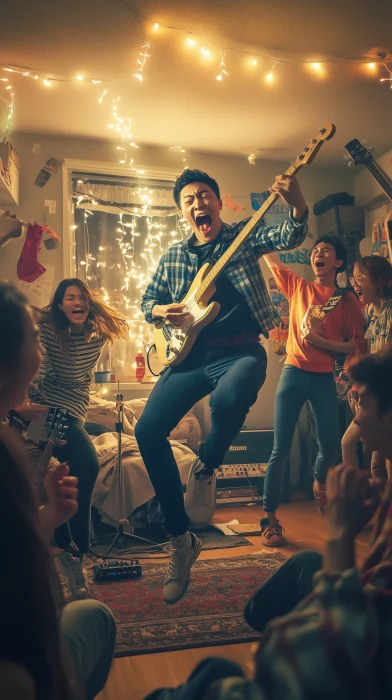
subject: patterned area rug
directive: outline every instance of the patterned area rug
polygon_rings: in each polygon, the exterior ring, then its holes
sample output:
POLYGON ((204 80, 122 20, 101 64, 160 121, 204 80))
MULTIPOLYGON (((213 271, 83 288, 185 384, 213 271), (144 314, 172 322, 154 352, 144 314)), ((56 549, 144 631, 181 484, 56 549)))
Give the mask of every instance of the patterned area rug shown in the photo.
POLYGON ((141 579, 97 583, 92 580, 92 563, 89 568, 90 581, 89 596, 107 604, 114 613, 117 624, 117 641, 116 656, 125 656, 198 647, 229 644, 257 640, 260 636, 248 626, 243 617, 243 609, 249 598, 285 559, 283 555, 275 551, 264 550, 251 556, 201 561, 196 563, 192 570, 191 584, 185 597, 176 605, 167 607, 162 598, 162 587, 167 567, 166 563, 149 563, 143 566, 143 575, 141 579))

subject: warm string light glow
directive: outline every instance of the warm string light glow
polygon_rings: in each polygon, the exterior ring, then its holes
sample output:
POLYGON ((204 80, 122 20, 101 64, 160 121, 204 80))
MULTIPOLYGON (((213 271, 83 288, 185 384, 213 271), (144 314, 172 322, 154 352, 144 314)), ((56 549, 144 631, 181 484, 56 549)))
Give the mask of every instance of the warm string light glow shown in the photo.
POLYGON ((0 68, 4 71, 9 73, 13 73, 17 75, 35 80, 43 83, 46 87, 50 87, 54 83, 62 83, 83 82, 87 84, 99 84, 103 81, 100 79, 87 78, 79 74, 73 77, 68 75, 64 76, 57 75, 51 72, 45 73, 31 69, 28 69, 23 67, 4 64, 0 64, 0 68))
MULTIPOLYGON (((143 74, 144 68, 148 58, 150 58, 150 54, 148 52, 150 48, 150 44, 146 41, 141 48, 142 49, 137 60, 138 68, 132 76, 141 82, 143 81, 143 74)), ((153 26, 159 28, 159 25, 156 24, 153 26)))
MULTIPOLYGON (((152 330, 150 324, 146 323, 140 308, 141 296, 156 269, 160 257, 170 245, 179 241, 189 235, 190 229, 185 220, 175 215, 176 228, 168 231, 173 216, 165 217, 153 217, 150 213, 152 205, 152 190, 146 187, 138 187, 135 191, 142 203, 139 215, 135 215, 120 213, 115 224, 115 239, 120 251, 120 262, 116 262, 109 256, 105 245, 98 246, 95 258, 90 252, 89 219, 95 213, 85 208, 83 214, 83 258, 79 263, 83 269, 82 275, 89 282, 96 278, 104 302, 119 310, 127 319, 129 326, 129 336, 135 342, 136 350, 140 351, 149 347, 152 342, 152 330), (119 281, 114 283, 118 289, 109 290, 102 282, 102 276, 107 271, 111 271, 119 281), (138 245, 138 255, 135 243, 138 238, 142 241, 138 245)), ((76 224, 71 226, 72 232, 78 228, 76 224)), ((78 196, 76 207, 82 198, 78 196)))
POLYGON ((216 76, 216 80, 218 81, 222 81, 223 80, 223 76, 228 76, 229 74, 226 69, 224 57, 225 56, 225 52, 221 52, 221 59, 219 67, 220 71, 220 73, 216 76))
POLYGON ((388 73, 388 77, 379 79, 382 82, 390 82, 390 86, 392 89, 392 69, 389 68, 387 64, 383 64, 383 66, 387 72, 388 73))
POLYGON ((182 169, 184 170, 188 168, 186 154, 186 150, 179 146, 174 146, 167 149, 171 152, 174 152, 179 154, 181 161, 183 164, 182 169))
MULTIPOLYGON (((1 130, 3 135, 3 140, 6 140, 9 132, 10 132, 12 124, 13 113, 14 107, 14 94, 12 91, 12 86, 8 85, 5 89, 11 91, 7 95, 7 99, 0 94, 0 99, 6 103, 8 107, 7 108, 7 114, 5 120, 3 129, 1 130)), ((8 82, 6 78, 5 82, 8 82)))

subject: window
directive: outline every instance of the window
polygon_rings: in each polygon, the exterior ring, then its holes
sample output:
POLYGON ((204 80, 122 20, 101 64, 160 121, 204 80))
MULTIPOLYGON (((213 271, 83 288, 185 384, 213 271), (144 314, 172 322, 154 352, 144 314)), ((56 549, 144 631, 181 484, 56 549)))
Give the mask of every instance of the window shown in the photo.
POLYGON ((116 377, 130 380, 135 374, 135 357, 138 352, 145 354, 152 342, 152 326, 146 323, 140 308, 141 297, 158 263, 160 257, 171 244, 189 235, 189 230, 177 209, 172 196, 173 181, 143 181, 73 172, 72 184, 74 248, 71 258, 71 276, 75 276, 86 282, 90 288, 100 294, 104 302, 127 318, 130 330, 128 341, 116 341, 111 352, 101 358, 99 369, 109 369, 116 377))

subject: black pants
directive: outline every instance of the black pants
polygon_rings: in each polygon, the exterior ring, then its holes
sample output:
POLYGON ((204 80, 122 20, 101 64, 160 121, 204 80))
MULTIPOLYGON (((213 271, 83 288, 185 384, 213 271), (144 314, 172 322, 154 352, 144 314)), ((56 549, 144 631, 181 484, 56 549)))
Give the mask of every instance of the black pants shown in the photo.
POLYGON ((161 689, 153 692, 146 697, 145 700, 202 700, 210 687, 214 682, 233 677, 245 677, 241 668, 233 662, 219 657, 211 657, 204 660, 198 664, 190 676, 186 683, 175 689, 161 689))
POLYGON ((255 402, 266 375, 266 352, 260 344, 251 344, 244 346, 214 350, 200 356, 195 348, 180 366, 167 369, 153 389, 142 415, 136 424, 135 433, 141 454, 157 497, 161 504, 167 532, 176 536, 187 531, 189 524, 184 507, 183 491, 179 473, 168 438, 172 430, 196 402, 211 393, 210 401, 211 415, 211 430, 200 450, 200 460, 212 470, 220 465, 225 453, 243 425, 249 409, 255 402))
POLYGON ((99 461, 95 448, 81 422, 77 418, 69 417, 66 437, 67 443, 63 446, 57 447, 55 456, 59 461, 68 463, 70 470, 70 475, 77 477, 79 493, 78 502, 78 511, 69 522, 70 534, 66 523, 55 531, 55 539, 59 548, 66 549, 71 544, 70 533, 81 555, 88 552, 90 541, 90 522, 92 493, 99 470, 99 461))
POLYGON ((302 551, 288 559, 261 587, 251 598, 245 607, 244 615, 247 622, 253 629, 262 632, 268 623, 272 620, 290 613, 298 604, 310 594, 313 589, 313 578, 315 573, 321 569, 323 560, 321 555, 313 551, 302 551))

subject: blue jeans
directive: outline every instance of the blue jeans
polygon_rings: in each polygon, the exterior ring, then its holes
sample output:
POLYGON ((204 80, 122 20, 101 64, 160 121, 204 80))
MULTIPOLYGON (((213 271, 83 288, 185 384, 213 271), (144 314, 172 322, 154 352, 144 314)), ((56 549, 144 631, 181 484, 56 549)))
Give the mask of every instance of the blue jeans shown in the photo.
POLYGON ((250 344, 245 346, 215 349, 202 354, 193 351, 178 367, 169 368, 159 380, 151 393, 144 410, 136 425, 135 434, 141 455, 163 512, 167 532, 174 536, 188 531, 189 523, 184 506, 183 490, 177 465, 168 438, 172 430, 197 401, 210 394, 211 430, 200 450, 200 459, 211 471, 220 465, 229 446, 242 427, 249 409, 255 402, 259 391, 265 380, 267 359, 265 349, 260 344, 250 344))
POLYGON ((313 591, 313 581, 315 573, 321 569, 323 564, 323 558, 319 553, 312 551, 301 551, 289 559, 271 575, 261 587, 250 599, 245 607, 244 614, 245 619, 250 626, 259 632, 263 632, 266 626, 273 620, 289 613, 313 591))
POLYGON ((274 513, 279 505, 285 465, 290 453, 291 446, 296 424, 305 401, 310 402, 315 418, 316 437, 319 449, 315 464, 315 480, 324 485, 328 469, 334 465, 339 447, 338 401, 334 376, 332 372, 321 373, 306 371, 290 365, 285 365, 282 371, 275 398, 274 421, 274 446, 269 462, 264 482, 264 511, 274 513))

